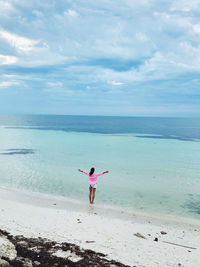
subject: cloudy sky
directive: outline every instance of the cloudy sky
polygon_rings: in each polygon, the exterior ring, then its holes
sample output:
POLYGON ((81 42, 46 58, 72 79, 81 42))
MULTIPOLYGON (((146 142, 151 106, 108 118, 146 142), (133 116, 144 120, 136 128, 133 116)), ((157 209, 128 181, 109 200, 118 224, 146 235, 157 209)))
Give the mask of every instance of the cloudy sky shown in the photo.
POLYGON ((0 0, 0 113, 55 114, 125 115, 136 116, 200 116, 200 0, 195 0, 98 0, 51 0, 47 1, 35 0, 0 0))

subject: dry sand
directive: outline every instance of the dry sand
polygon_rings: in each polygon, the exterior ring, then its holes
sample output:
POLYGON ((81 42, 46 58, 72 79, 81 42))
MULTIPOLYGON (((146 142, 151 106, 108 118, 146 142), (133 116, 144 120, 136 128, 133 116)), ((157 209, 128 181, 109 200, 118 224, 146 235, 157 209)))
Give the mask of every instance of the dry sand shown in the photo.
POLYGON ((132 266, 143 266, 147 267, 166 266, 175 266, 200 267, 200 225, 199 220, 153 214, 146 214, 139 211, 134 211, 127 208, 106 206, 98 204, 90 205, 86 202, 57 197, 24 191, 13 190, 4 188, 0 188, 0 228, 9 232, 14 235, 22 234, 26 237, 42 237, 51 239, 60 242, 68 242, 76 244, 82 248, 94 250, 108 255, 108 259, 113 259, 132 266), (144 238, 136 236, 137 233, 141 234, 144 238), (159 241, 154 241, 156 237, 159 241), (163 231, 167 233, 160 233, 163 231))

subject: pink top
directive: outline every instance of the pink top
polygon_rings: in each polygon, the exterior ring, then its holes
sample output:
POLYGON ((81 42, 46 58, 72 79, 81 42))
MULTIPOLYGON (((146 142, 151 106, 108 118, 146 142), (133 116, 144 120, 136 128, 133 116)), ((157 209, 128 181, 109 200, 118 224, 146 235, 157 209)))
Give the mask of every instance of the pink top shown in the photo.
POLYGON ((97 184, 97 177, 104 174, 105 173, 100 173, 96 174, 98 173, 94 173, 90 176, 88 172, 83 171, 83 173, 84 173, 88 176, 89 180, 89 184, 93 184, 91 185, 97 184))

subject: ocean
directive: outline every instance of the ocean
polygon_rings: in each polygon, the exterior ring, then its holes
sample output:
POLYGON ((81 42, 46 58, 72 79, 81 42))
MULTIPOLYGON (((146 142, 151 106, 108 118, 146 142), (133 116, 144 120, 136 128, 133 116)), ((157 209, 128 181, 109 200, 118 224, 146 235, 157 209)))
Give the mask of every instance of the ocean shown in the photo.
POLYGON ((188 217, 200 218, 200 118, 164 118, 142 117, 122 117, 88 116, 42 115, 0 115, 0 186, 56 195, 84 201, 88 201, 88 179, 86 175, 78 172, 79 168, 88 171, 95 166, 96 172, 109 171, 109 173, 99 177, 95 201, 99 203, 132 208, 144 211, 188 217))

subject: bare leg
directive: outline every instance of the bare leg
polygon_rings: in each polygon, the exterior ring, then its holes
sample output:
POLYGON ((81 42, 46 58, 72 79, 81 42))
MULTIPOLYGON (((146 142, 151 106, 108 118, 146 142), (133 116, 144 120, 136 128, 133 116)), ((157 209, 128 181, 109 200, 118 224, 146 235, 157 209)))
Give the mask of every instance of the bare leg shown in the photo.
POLYGON ((93 205, 94 201, 96 188, 93 188, 92 191, 93 195, 92 193, 92 202, 91 202, 93 205))
POLYGON ((92 197, 92 188, 89 188, 89 199, 91 205, 92 203, 92 199, 91 201, 92 197))

